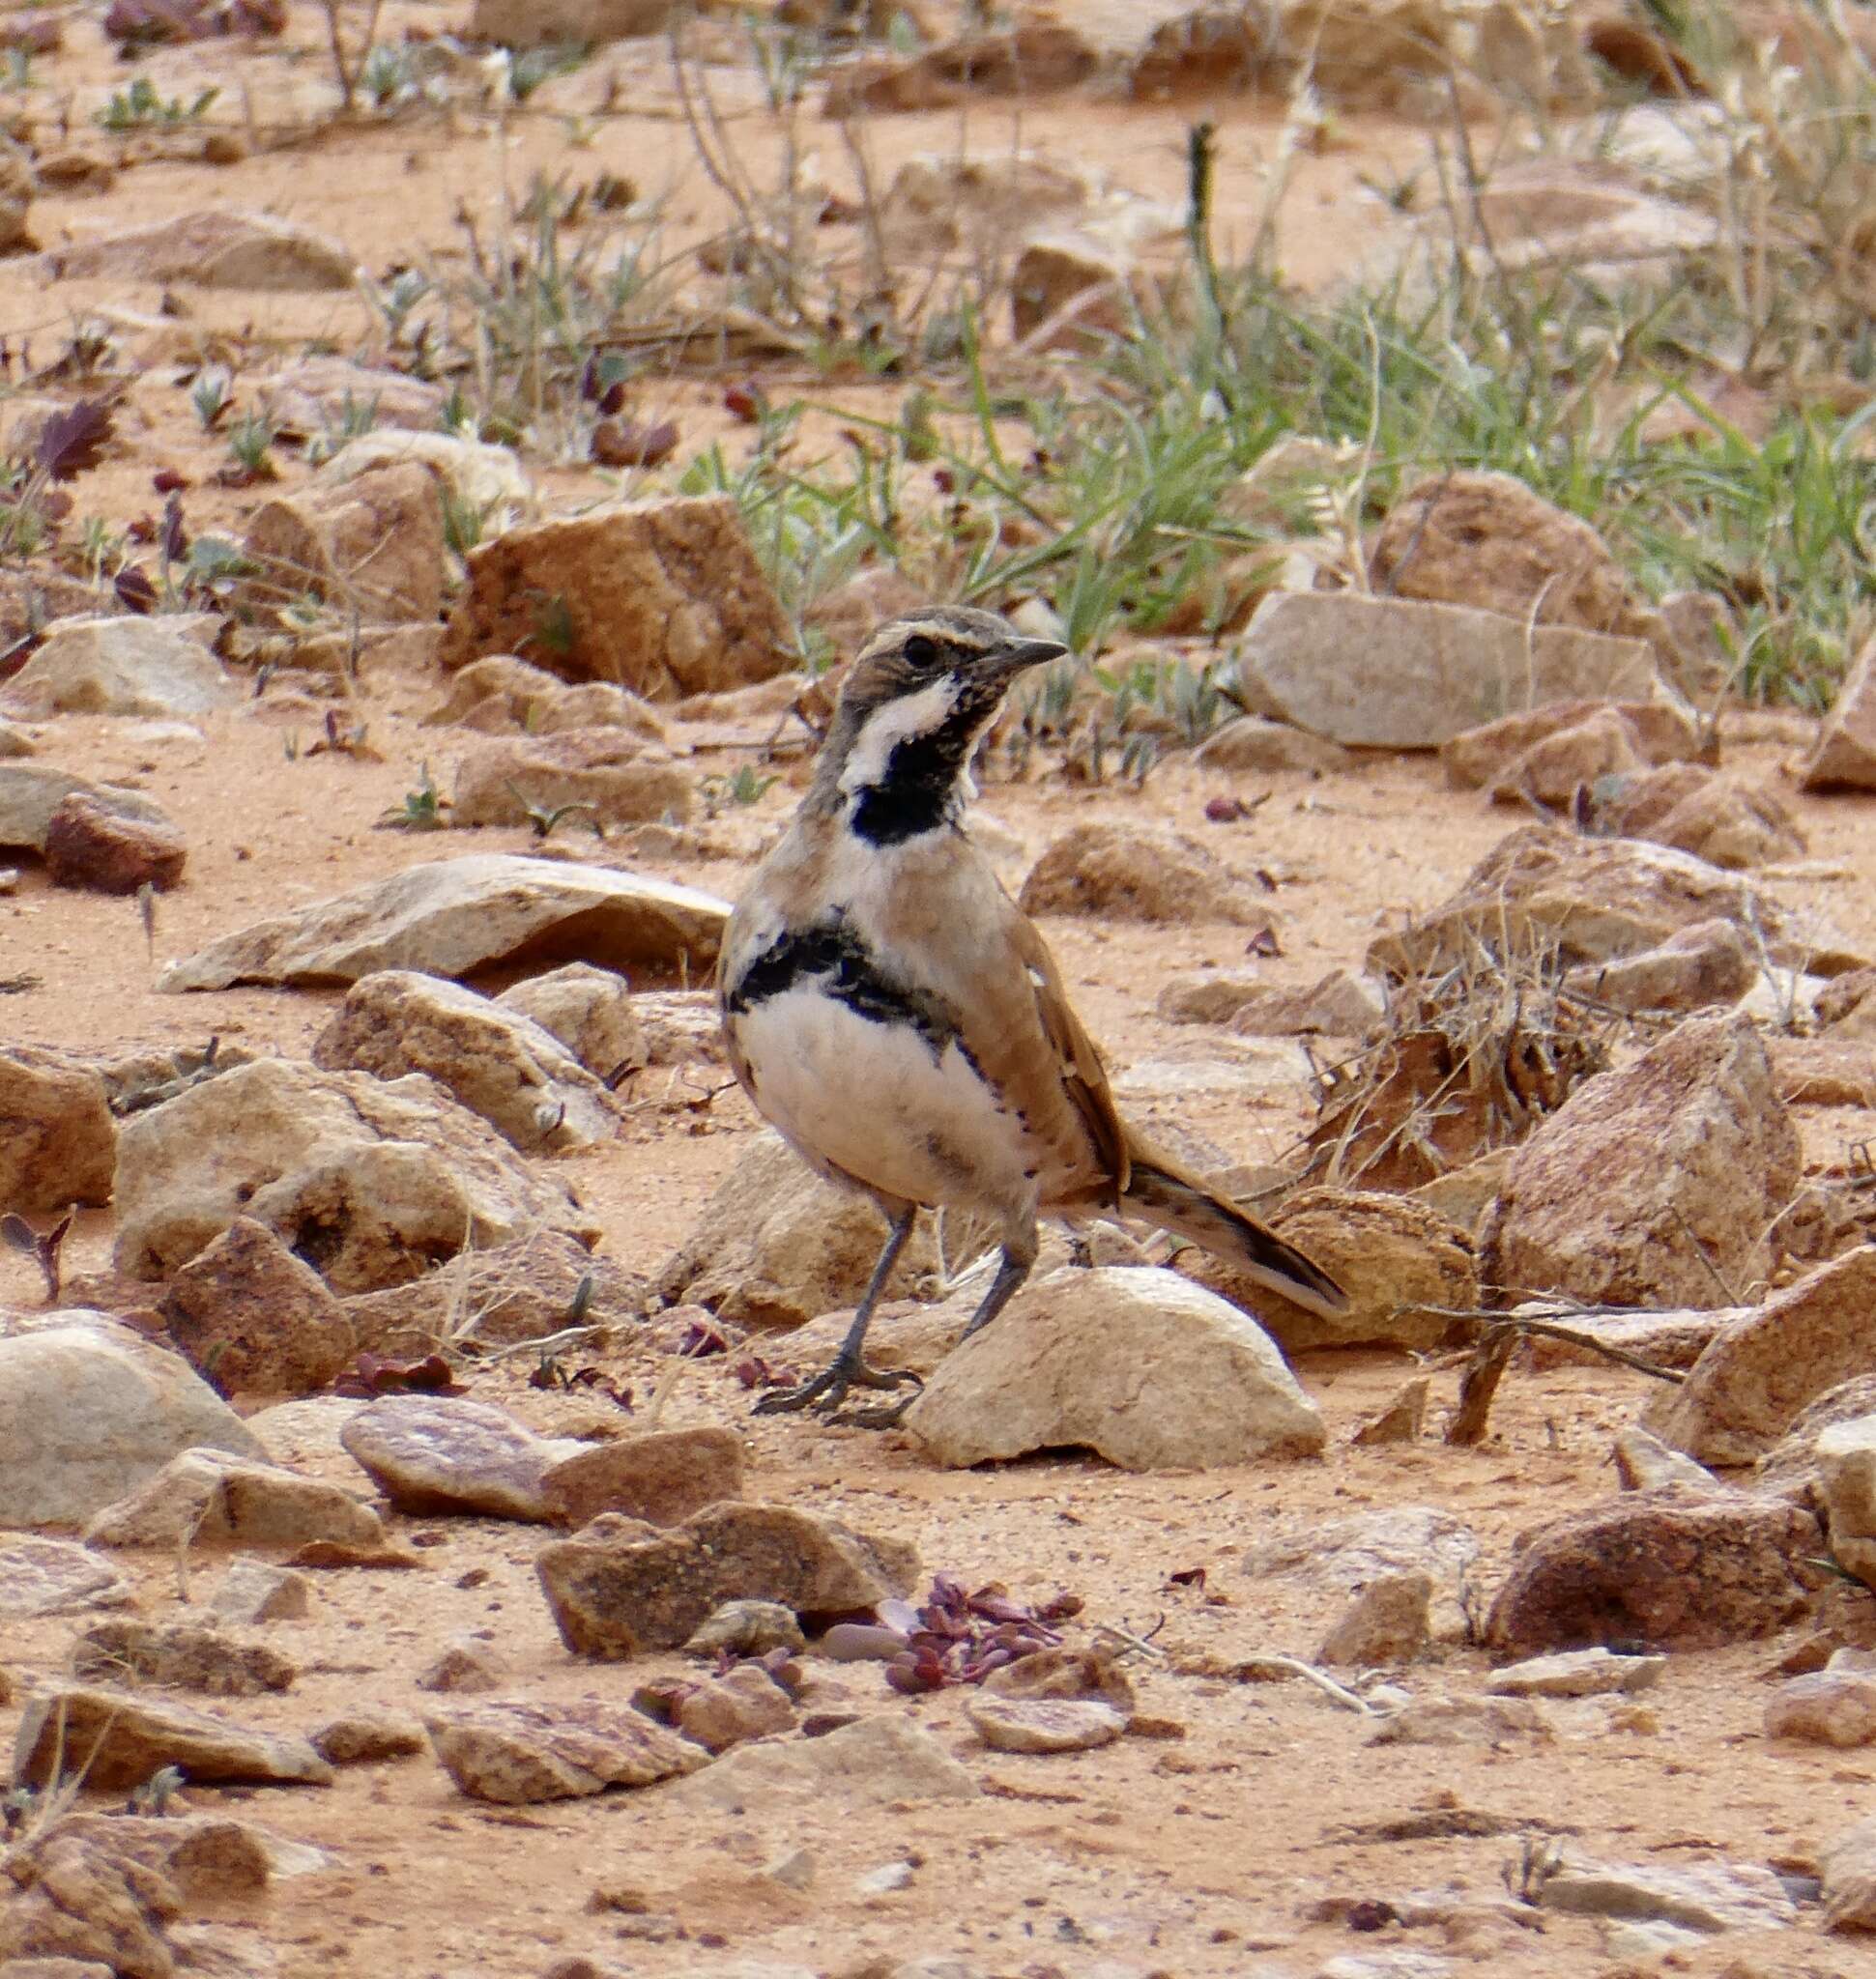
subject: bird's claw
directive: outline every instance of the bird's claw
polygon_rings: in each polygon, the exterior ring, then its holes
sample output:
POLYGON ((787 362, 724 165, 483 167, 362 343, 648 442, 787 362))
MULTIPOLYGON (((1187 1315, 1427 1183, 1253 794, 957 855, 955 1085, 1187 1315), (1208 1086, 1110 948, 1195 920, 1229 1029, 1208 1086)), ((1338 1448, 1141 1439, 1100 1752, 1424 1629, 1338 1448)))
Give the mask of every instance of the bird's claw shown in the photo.
POLYGON ((756 1403, 755 1415, 793 1413, 812 1408, 823 1420, 868 1427, 886 1427, 897 1421, 915 1397, 915 1392, 894 1406, 841 1415, 849 1391, 854 1388, 886 1391, 909 1385, 916 1391, 922 1388, 922 1378, 909 1370, 875 1369, 858 1357, 839 1356, 823 1372, 797 1387, 770 1392, 756 1403))

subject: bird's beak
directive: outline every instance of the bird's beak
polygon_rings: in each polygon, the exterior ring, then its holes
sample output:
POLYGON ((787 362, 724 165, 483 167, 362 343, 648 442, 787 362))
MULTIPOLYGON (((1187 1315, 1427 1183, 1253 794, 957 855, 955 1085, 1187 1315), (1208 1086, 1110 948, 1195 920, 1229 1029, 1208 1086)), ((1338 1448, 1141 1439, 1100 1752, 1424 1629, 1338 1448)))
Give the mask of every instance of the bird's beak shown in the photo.
POLYGON ((1046 640, 1024 640, 1010 643, 995 649, 985 658, 997 676, 1006 680, 1034 666, 1053 661, 1065 655, 1070 649, 1060 642, 1046 640))

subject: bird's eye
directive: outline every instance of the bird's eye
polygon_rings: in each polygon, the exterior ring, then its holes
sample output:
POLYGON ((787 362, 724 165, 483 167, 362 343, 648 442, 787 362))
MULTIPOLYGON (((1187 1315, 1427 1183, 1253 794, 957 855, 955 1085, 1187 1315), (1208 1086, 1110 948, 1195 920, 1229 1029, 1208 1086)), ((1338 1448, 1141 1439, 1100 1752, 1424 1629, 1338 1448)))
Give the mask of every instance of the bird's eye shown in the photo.
POLYGON ((912 667, 922 669, 934 667, 939 664, 942 656, 937 643, 925 635, 913 635, 905 642, 902 650, 904 659, 912 667))

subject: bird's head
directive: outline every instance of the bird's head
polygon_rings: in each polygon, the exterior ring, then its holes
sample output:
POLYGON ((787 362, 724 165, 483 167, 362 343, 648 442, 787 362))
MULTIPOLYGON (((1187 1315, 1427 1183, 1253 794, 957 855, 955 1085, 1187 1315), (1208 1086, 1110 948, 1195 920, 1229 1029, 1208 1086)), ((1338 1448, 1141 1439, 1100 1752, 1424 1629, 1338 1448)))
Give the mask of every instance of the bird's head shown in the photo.
POLYGON ((873 634, 848 670, 833 723, 818 764, 817 790, 823 803, 842 812, 855 834, 878 845, 901 842, 954 820, 971 793, 968 773, 971 754, 1015 677, 1029 667, 1057 658, 1067 650, 1059 642, 1028 638, 996 614, 961 607, 936 607, 885 622, 873 634))

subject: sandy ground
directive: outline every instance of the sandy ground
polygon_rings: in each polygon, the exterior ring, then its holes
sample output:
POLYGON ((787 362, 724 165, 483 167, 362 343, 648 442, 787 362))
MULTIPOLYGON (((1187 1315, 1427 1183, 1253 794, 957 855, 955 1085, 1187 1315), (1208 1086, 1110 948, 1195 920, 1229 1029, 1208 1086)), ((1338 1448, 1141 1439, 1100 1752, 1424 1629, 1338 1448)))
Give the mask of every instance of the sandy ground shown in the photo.
MULTIPOLYGON (((1134 1666, 1142 1705, 1183 1735, 1063 1758, 1012 1759, 977 1745, 955 1692, 902 1701, 865 1665, 822 1677, 822 1696, 902 1712, 936 1732, 982 1783, 982 1799, 844 1816, 840 1806, 755 1808, 735 1821, 680 1814, 657 1791, 509 1811, 465 1802, 429 1760, 346 1770, 331 1790, 188 1791, 191 1808, 229 1807, 330 1851, 332 1865, 225 1914, 281 1974, 520 1979, 573 1952, 644 1975, 879 1972, 930 1953, 997 1975, 1429 1975, 1447 1970, 1607 1979, 1665 1970, 1717 1979, 1876 1973, 1876 1954, 1804 1926, 1654 1956, 1610 1950, 1599 1923, 1509 1907, 1502 1879, 1523 1827, 1575 1835, 1594 1853, 1668 1866, 1718 1853, 1804 1874, 1822 1840, 1876 1805, 1876 1762, 1761 1738, 1764 1677, 1788 1642, 1673 1658, 1663 1686, 1619 1721, 1602 1702, 1556 1708, 1552 1736, 1485 1747, 1368 1747, 1365 1725, 1300 1682, 1240 1682, 1229 1673, 1255 1650, 1312 1653, 1339 1601, 1302 1579, 1247 1576, 1245 1551, 1276 1532, 1380 1507, 1437 1506, 1474 1527, 1488 1592, 1521 1529, 1610 1492, 1609 1437, 1636 1414, 1650 1384, 1617 1369, 1513 1370, 1483 1448, 1347 1448, 1346 1434, 1415 1368, 1405 1354, 1308 1356, 1298 1369, 1333 1432, 1322 1462, 1137 1477, 1070 1452, 959 1476, 932 1472, 904 1438, 746 1417, 747 1399, 719 1362, 687 1370, 665 1420, 744 1425, 752 1491, 915 1540, 927 1566, 1038 1599, 1063 1588, 1085 1597, 1085 1619, 1150 1636, 1160 1654, 1134 1666), (1442 1922, 1357 1935, 1319 1906, 1440 1892, 1442 1922), (1497 1836, 1376 1840, 1391 1821, 1444 1813, 1502 1817, 1497 1836), (762 1874, 795 1846, 813 1858, 805 1891, 762 1874), (638 1885, 646 1916, 593 1908, 595 1888, 638 1885), (858 1879, 895 1860, 913 1865, 903 1890, 866 1896, 858 1879)), ((189 836, 188 882, 159 903, 153 961, 131 903, 54 892, 32 866, 0 903, 0 976, 34 979, 0 1002, 0 1035, 109 1054, 220 1036, 286 1054, 303 1053, 333 998, 256 990, 174 998, 154 993, 155 968, 250 918, 446 852, 526 848, 524 832, 417 840, 372 828, 430 761, 447 789, 452 743, 418 722, 435 682, 368 680, 362 711, 383 762, 284 757, 283 736, 316 734, 325 702, 297 682, 183 735, 90 717, 41 727, 42 759, 148 790, 189 836)), ((1278 880, 1284 954, 1261 964, 1275 982, 1306 982, 1444 895, 1517 817, 1444 789, 1431 761, 1393 758, 1331 780, 1244 778, 1238 795, 1271 794, 1246 823, 1207 825, 1204 799, 1231 785, 1171 762, 1139 795, 1045 784, 992 787, 985 808, 1029 853, 1095 817, 1176 823, 1278 880)), ((303 1729, 362 1702, 417 1708, 416 1673, 454 1632, 484 1635, 519 1695, 618 1699, 675 1661, 588 1666, 565 1655, 533 1578, 539 1531, 483 1521, 392 1522, 399 1537, 428 1536, 418 1573, 327 1573, 313 1619, 272 1631, 303 1673, 285 1697, 229 1707, 253 1724, 303 1729)), ((46 197, 34 213, 44 244, 222 201, 269 209, 338 233, 372 271, 451 244, 456 204, 491 199, 500 141, 471 119, 419 118, 216 168, 176 159, 136 165, 102 198, 46 197)), ((369 335, 359 301, 184 296, 179 316, 142 332, 126 455, 83 484, 83 508, 121 523, 153 506, 153 468, 212 466, 173 365, 213 337, 245 359, 325 336, 352 350, 369 335)), ((757 1128, 739 1093, 692 1116, 647 1100, 615 1144, 564 1162, 621 1265, 654 1270, 757 1128)), ((1216 1041, 1156 1018, 1154 995, 1175 971, 1245 964, 1242 931, 1071 922, 1047 927, 1080 1008, 1118 1073, 1163 1055, 1215 1056, 1216 1041)), ((509 129, 505 169, 624 170, 672 189, 679 225, 707 228, 713 212, 668 103, 579 121, 590 71, 509 129)), ((1299 279, 1324 281, 1360 255, 1385 210, 1364 186, 1425 150, 1426 136, 1375 126, 1301 163, 1282 231, 1284 262, 1299 279)), ((1105 160, 1139 191, 1177 196, 1187 112, 1050 103, 972 112, 975 133, 1105 160)), ((1876 946, 1867 806, 1795 800, 1819 877, 1775 882, 1876 946)), ((1301 1086, 1259 1101, 1200 1092, 1175 1113, 1237 1161, 1270 1161, 1311 1117, 1301 1086)), ((699 856, 645 868, 732 897, 795 794, 785 778, 757 806, 703 827, 699 856)), ((76 318, 105 302, 154 312, 161 297, 0 282, 0 336, 47 359, 76 318)), ((1279 121, 1270 105, 1224 111, 1221 217, 1248 228, 1279 121)), ((1437 1647, 1403 1678, 1418 1695, 1474 1694, 1486 1666, 1446 1603, 1437 1647)), ((82 30, 48 73, 75 127, 118 71, 82 30)), ((478 1376, 474 1392, 544 1428, 575 1425, 594 1405, 541 1395, 512 1372, 478 1376)), ((19 1680, 59 1670, 74 1630, 67 1620, 8 1625, 0 1661, 19 1680)), ((954 116, 881 122, 881 161, 957 141, 954 116)), ((1807 1116, 1811 1163, 1837 1161, 1869 1116, 1807 1116)), ((186 1613, 170 1562, 135 1565, 146 1616, 186 1613)), ((709 436, 714 387, 668 387, 689 446, 709 436)), ((278 95, 317 67, 222 55, 278 95)), ((305 1468, 356 1485, 359 1474, 328 1437, 308 1436, 305 1468)), ((248 497, 201 489, 188 498, 195 526, 234 519, 248 497)), ((545 474, 550 501, 589 501, 608 492, 587 470, 545 474)), ((111 1235, 104 1213, 82 1220, 73 1266, 101 1267, 111 1235)), ((36 1289, 20 1260, 0 1253, 0 1299, 28 1305, 36 1289)), ((205 72, 196 52, 144 65, 167 88, 205 72)), ((1775 778, 1779 746, 1736 750, 1733 768, 1775 778)), ((1434 1367, 1435 1421, 1454 1398, 1456 1368, 1434 1367)), ((188 1579, 197 1602, 220 1569, 200 1562, 188 1579)))

